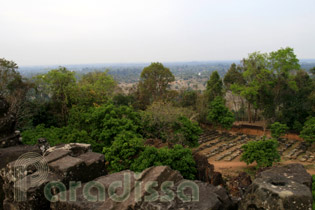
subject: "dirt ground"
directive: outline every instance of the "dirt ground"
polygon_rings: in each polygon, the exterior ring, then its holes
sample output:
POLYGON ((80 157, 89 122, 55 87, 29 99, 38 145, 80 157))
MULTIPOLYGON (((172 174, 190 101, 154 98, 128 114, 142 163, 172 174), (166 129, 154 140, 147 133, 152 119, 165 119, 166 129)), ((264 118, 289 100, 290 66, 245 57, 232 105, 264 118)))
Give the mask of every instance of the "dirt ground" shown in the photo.
MULTIPOLYGON (((256 164, 255 163, 248 165, 244 162, 240 161, 240 156, 236 157, 233 161, 222 160, 218 161, 215 159, 221 154, 218 154, 208 159, 210 163, 214 165, 216 171, 221 172, 224 177, 233 176, 237 176, 239 172, 245 171, 246 172, 251 171, 255 168, 256 164)), ((258 129, 240 128, 239 123, 228 132, 232 134, 240 133, 249 135, 260 136, 270 136, 270 131, 265 131, 265 133, 262 129, 258 129)), ((289 152, 287 151, 282 155, 280 162, 274 165, 284 165, 292 163, 299 163, 304 165, 307 170, 311 175, 315 175, 315 162, 302 162, 298 160, 290 160, 283 157, 289 152)), ((296 147, 302 139, 296 134, 287 134, 284 138, 297 141, 291 148, 292 149, 296 147)), ((255 126, 261 126, 258 121, 255 126)), ((205 151, 206 152, 212 149, 211 148, 207 148, 205 151)), ((221 132, 227 130, 218 130, 221 132)), ((232 150, 233 148, 228 149, 232 150)), ((221 144, 217 144, 217 146, 221 144)), ((223 151, 225 152, 229 150, 223 151)))

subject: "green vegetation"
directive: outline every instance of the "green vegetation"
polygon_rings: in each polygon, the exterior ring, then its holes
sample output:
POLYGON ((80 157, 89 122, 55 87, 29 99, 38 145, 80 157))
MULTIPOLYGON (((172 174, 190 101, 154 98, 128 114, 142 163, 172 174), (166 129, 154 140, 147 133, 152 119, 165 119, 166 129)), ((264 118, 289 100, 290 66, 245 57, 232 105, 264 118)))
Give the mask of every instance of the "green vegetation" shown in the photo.
POLYGON ((272 137, 277 139, 281 136, 285 134, 288 131, 289 127, 288 129, 287 125, 279 123, 280 122, 276 122, 272 124, 271 127, 271 133, 272 137))
MULTIPOLYGON (((176 78, 186 82, 187 89, 173 88, 183 86, 175 82, 175 77, 169 68, 160 63, 153 63, 139 71, 136 66, 130 72, 128 80, 134 82, 139 80, 139 84, 134 84, 127 93, 114 78, 124 77, 125 71, 119 68, 115 74, 110 75, 110 71, 90 71, 86 74, 80 74, 63 67, 53 69, 46 73, 37 75, 27 80, 20 75, 17 64, 0 58, 0 96, 5 98, 11 105, 10 110, 17 122, 16 127, 22 131, 23 142, 27 144, 35 144, 38 138, 45 137, 51 145, 73 142, 90 143, 95 152, 103 152, 109 164, 108 169, 113 172, 128 169, 139 171, 154 165, 167 165, 179 171, 187 178, 194 179, 195 165, 191 152, 191 147, 198 146, 198 138, 202 131, 200 127, 201 123, 214 125, 214 127, 231 128, 235 119, 248 119, 249 122, 262 121, 265 126, 270 126, 273 138, 278 138, 289 130, 297 131, 308 142, 313 143, 315 135, 315 84, 314 69, 303 71, 292 48, 285 48, 269 53, 253 52, 238 65, 232 64, 228 70, 227 64, 218 67, 216 71, 208 65, 201 65, 197 73, 187 73, 188 65, 175 68, 176 78), (145 139, 161 140, 171 147, 158 149, 144 146, 145 139), (197 90, 200 85, 207 88, 204 90, 197 90), (229 71, 222 77, 224 70, 229 71)), ((269 166, 280 160, 276 140, 265 140, 244 144, 242 160, 248 164, 256 161, 259 167, 269 166)))
POLYGON ((242 145, 243 152, 241 157, 241 161, 248 163, 246 164, 250 164, 256 161, 257 165, 257 168, 266 167, 272 166, 274 162, 279 162, 280 160, 280 156, 277 150, 278 144, 277 140, 271 139, 267 140, 263 140, 255 141, 251 141, 246 144, 242 145))
POLYGON ((167 165, 171 167, 172 169, 177 170, 182 174, 184 178, 194 180, 196 172, 195 163, 190 149, 182 147, 181 145, 175 145, 172 149, 164 148, 158 149, 154 147, 146 147, 145 149, 134 162, 131 167, 132 170, 140 172, 145 169, 152 166, 167 165))
POLYGON ((189 109, 180 107, 176 107, 168 103, 155 102, 144 111, 141 113, 143 125, 143 129, 144 137, 149 138, 159 139, 176 144, 179 144, 191 146, 198 146, 198 138, 201 133, 201 130, 199 126, 196 122, 192 122, 190 119, 194 117, 197 114, 189 109))
POLYGON ((301 137, 308 142, 312 143, 315 142, 315 117, 310 117, 305 123, 302 131, 301 132, 301 137))
POLYGON ((210 104, 209 112, 207 118, 213 125, 218 126, 218 125, 224 128, 231 128, 233 124, 234 120, 234 116, 233 114, 225 105, 223 98, 219 97, 216 97, 210 104))
POLYGON ((128 131, 130 132, 123 132, 116 136, 115 139, 110 147, 104 147, 103 152, 105 154, 105 158, 109 163, 109 167, 108 167, 111 172, 118 172, 127 169, 129 169, 131 165, 135 160, 135 159, 144 149, 143 139, 138 136, 132 132, 128 131))
POLYGON ((142 109, 151 104, 155 101, 160 100, 166 99, 170 83, 174 81, 176 79, 175 78, 171 71, 160 63, 151 63, 151 65, 147 67, 144 68, 140 76, 140 80, 138 86, 138 91, 137 95, 139 102, 138 106, 142 109))

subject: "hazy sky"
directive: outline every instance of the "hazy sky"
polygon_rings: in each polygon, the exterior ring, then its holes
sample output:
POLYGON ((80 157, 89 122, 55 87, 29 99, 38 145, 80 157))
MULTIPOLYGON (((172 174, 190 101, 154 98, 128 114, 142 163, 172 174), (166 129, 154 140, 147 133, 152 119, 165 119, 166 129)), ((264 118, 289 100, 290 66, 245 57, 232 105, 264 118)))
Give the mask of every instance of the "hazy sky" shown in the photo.
POLYGON ((245 57, 249 53, 255 51, 269 52, 287 46, 293 47, 298 58, 315 58, 315 0, 0 0, 0 57, 15 61, 20 65, 73 64, 125 62, 178 61, 238 60, 245 57))

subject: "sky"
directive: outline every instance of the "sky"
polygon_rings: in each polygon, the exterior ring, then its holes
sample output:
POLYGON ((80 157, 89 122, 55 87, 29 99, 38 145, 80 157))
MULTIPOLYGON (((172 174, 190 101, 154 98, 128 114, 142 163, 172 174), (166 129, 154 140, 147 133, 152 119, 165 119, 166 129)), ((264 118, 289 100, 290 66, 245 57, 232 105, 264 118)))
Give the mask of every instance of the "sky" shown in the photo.
POLYGON ((52 65, 75 64, 156 62, 235 60, 239 60, 256 51, 269 52, 288 46, 294 48, 295 52, 299 59, 315 58, 315 0, 310 0, 0 0, 0 57, 15 61, 19 66, 32 65, 52 65))

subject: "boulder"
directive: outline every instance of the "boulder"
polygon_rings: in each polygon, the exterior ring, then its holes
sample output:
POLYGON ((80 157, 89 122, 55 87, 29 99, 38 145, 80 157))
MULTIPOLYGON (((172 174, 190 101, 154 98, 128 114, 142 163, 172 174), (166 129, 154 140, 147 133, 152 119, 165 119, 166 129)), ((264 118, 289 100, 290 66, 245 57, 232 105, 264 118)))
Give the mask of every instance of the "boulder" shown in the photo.
POLYGON ((306 171, 303 165, 297 164, 290 164, 284 166, 271 168, 271 169, 261 172, 253 182, 247 189, 243 199, 241 200, 239 208, 240 210, 253 209, 258 209, 265 210, 269 209, 286 210, 312 210, 312 194, 310 189, 311 177, 306 171))
POLYGON ((227 187, 229 191, 229 193, 232 199, 235 203, 238 203, 242 198, 243 197, 246 190, 252 183, 251 178, 248 174, 244 172, 240 172, 238 176, 236 177, 231 178, 227 183, 227 187))
POLYGON ((78 210, 97 209, 117 209, 121 210, 138 209, 148 210, 152 209, 199 209, 203 210, 214 209, 230 209, 232 203, 225 189, 220 186, 216 187, 208 183, 197 181, 191 181, 183 179, 179 172, 173 170, 166 166, 158 166, 146 169, 141 173, 137 173, 127 170, 101 177, 95 179, 93 183, 86 183, 76 191, 76 200, 71 202, 70 191, 66 192, 66 200, 63 202, 61 192, 56 196, 61 198, 51 204, 51 210, 57 210, 61 209, 66 210, 70 210, 74 209, 78 210), (193 191, 189 186, 194 186, 199 194, 199 198, 193 191), (116 189, 112 189, 114 183, 121 183, 116 189), (120 198, 113 196, 111 192, 115 192, 120 198), (94 202, 91 196, 96 196, 94 202), (95 183, 98 183, 98 190, 96 187, 95 183), (100 193, 99 188, 104 194, 100 193))
POLYGON ((225 183, 222 177, 222 174, 214 171, 214 166, 208 162, 208 158, 204 155, 198 154, 200 153, 195 153, 194 155, 194 159, 196 163, 196 167, 197 171, 196 178, 198 180, 212 184, 215 186, 221 185, 224 186, 225 184, 225 183))
POLYGON ((71 185, 71 181, 82 182, 82 183, 90 181, 98 177, 106 174, 105 165, 105 159, 103 154, 95 153, 90 151, 90 145, 73 143, 71 144, 61 145, 54 147, 48 149, 42 157, 41 152, 38 146, 35 146, 38 152, 31 155, 27 155, 23 161, 18 160, 8 163, 6 168, 2 171, 1 176, 3 180, 3 188, 5 192, 5 199, 3 203, 4 210, 15 209, 31 209, 35 210, 44 209, 49 209, 50 203, 46 198, 44 192, 45 187, 48 183, 59 182, 65 187, 60 189, 55 187, 51 190, 52 194, 56 194, 60 191, 65 191, 71 185), (23 199, 16 201, 13 196, 17 194, 22 196, 23 199))
MULTIPOLYGON (((36 146, 22 145, 18 145, 20 146, 16 146, 5 148, 0 148, 0 170, 5 167, 6 167, 7 164, 15 160, 20 156, 25 153, 30 152, 40 152, 38 148, 36 146)), ((0 175, 0 204, 2 204, 4 199, 3 183, 5 183, 0 175)), ((0 210, 2 209, 2 205, 0 205, 0 210)))

